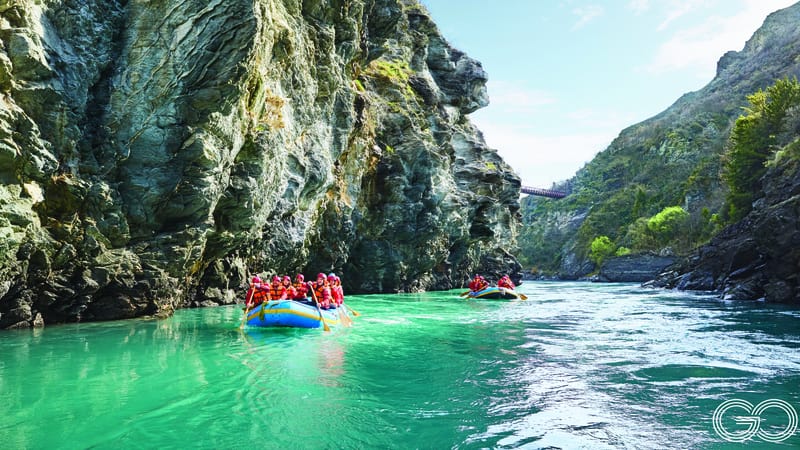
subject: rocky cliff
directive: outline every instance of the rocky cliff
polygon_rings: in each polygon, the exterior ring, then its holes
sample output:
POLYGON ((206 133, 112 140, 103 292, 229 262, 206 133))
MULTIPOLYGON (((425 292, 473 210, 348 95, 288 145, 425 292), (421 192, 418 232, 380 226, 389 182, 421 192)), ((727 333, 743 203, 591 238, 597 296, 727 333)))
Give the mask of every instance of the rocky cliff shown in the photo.
POLYGON ((649 284, 654 286, 692 290, 717 291, 726 299, 751 300, 762 299, 769 302, 800 303, 800 226, 800 140, 800 128, 794 130, 795 143, 788 148, 788 153, 771 165, 764 178, 764 192, 754 204, 754 210, 741 221, 725 229, 707 244, 649 284))
POLYGON ((46 323, 168 314, 185 305, 231 303, 251 272, 337 271, 350 291, 386 292, 457 287, 475 271, 518 274, 519 266, 513 255, 518 217, 519 180, 493 150, 489 149, 466 115, 487 104, 486 75, 480 64, 449 45, 416 0, 168 0, 147 2, 120 0, 0 0, 0 280, 0 329, 46 323))
POLYGON ((525 224, 520 240, 522 248, 521 257, 527 264, 567 279, 581 278, 597 269, 589 258, 590 243, 599 236, 608 236, 616 245, 634 250, 686 254, 697 244, 705 242, 719 230, 719 218, 726 215, 724 201, 726 187, 719 176, 732 125, 748 104, 746 96, 775 83, 778 78, 800 76, 800 3, 771 14, 740 51, 727 53, 719 60, 715 78, 702 89, 684 95, 665 111, 647 120, 623 130, 613 142, 560 188, 570 190, 572 194, 562 200, 525 199, 522 203, 525 224), (647 221, 666 207, 680 206, 690 215, 681 230, 668 242, 657 242, 654 236, 647 235, 647 221))

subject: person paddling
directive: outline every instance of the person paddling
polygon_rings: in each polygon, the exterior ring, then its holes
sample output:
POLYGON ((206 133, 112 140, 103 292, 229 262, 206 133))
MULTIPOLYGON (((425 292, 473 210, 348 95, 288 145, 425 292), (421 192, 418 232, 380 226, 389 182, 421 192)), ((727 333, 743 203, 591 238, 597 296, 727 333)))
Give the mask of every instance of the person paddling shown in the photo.
POLYGON ((313 283, 313 287, 316 298, 316 300, 321 308, 326 309, 330 309, 331 305, 331 299, 332 299, 330 286, 324 273, 319 273, 316 282, 313 283))
POLYGON ((330 273, 327 278, 331 293, 331 302, 334 307, 339 307, 343 302, 343 293, 340 288, 341 288, 340 283, 337 286, 338 277, 334 273, 330 273))
POLYGON ((469 287, 470 291, 474 292, 478 292, 483 290, 489 287, 489 283, 486 280, 482 275, 476 275, 472 282, 470 282, 469 287))
POLYGON ((269 300, 276 300, 280 299, 281 295, 282 286, 281 285, 281 280, 279 276, 275 275, 272 279, 269 289, 269 300))
POLYGON ((262 282, 261 278, 256 274, 251 281, 251 286, 247 293, 247 298, 250 301, 245 305, 248 310, 258 306, 268 298, 268 285, 262 282))
POLYGON ((332 289, 332 296, 337 304, 337 306, 341 306, 344 302, 344 295, 342 286, 340 278, 336 275, 334 278, 334 283, 332 289))
POLYGON ((293 299, 295 296, 295 291, 293 285, 292 287, 291 279, 288 275, 284 275, 281 284, 279 292, 279 299, 284 300, 289 299, 293 299))
POLYGON ((295 293, 293 298, 296 300, 307 300, 308 296, 308 285, 304 281, 304 275, 299 273, 295 276, 295 282, 293 285, 295 293))
POLYGON ((497 283, 497 286, 501 288, 505 288, 510 290, 514 290, 515 286, 513 282, 508 275, 503 275, 497 283))
POLYGON ((468 287, 470 291, 475 292, 479 290, 478 287, 480 284, 480 277, 477 273, 473 279, 469 282, 468 287))

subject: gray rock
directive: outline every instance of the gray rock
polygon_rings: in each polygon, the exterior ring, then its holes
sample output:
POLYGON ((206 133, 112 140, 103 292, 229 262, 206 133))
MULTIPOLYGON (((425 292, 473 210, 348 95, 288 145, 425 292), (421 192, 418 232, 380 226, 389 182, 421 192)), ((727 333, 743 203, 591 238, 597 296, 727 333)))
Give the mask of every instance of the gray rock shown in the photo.
POLYGON ((754 210, 740 222, 723 230, 709 243, 681 262, 673 273, 664 274, 659 281, 664 286, 691 289, 715 290, 727 299, 749 300, 763 299, 769 302, 797 303, 800 299, 800 282, 797 275, 797 269, 800 265, 800 230, 797 226, 800 221, 800 197, 798 191, 800 184, 800 161, 788 160, 770 167, 764 177, 764 193, 754 210))
POLYGON ((611 258, 604 262, 600 269, 599 276, 601 280, 612 282, 645 282, 654 279, 677 260, 677 258, 650 254, 632 254, 614 258, 611 258))

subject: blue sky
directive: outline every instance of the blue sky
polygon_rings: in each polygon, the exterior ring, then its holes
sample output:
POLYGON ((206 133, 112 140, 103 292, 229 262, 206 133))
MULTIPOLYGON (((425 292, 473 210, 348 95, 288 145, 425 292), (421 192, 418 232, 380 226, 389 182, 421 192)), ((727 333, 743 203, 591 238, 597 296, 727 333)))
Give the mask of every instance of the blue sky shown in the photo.
POLYGON ((740 50, 769 13, 793 4, 794 0, 422 0, 448 42, 482 63, 489 76, 488 89, 491 105, 472 114, 471 119, 483 131, 489 146, 496 149, 521 177, 525 185, 549 187, 553 182, 568 179, 597 153, 605 149, 621 130, 661 112, 685 93, 700 89, 714 77, 717 60, 728 50, 740 50))

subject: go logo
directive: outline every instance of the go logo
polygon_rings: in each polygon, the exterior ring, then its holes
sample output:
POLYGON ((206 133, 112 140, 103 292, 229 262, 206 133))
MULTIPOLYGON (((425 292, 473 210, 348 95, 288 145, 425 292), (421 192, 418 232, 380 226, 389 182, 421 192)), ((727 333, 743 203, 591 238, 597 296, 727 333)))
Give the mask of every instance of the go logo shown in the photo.
POLYGON ((754 407, 750 402, 738 399, 732 399, 724 402, 715 409, 712 419, 713 428, 720 437, 727 441, 734 442, 744 442, 753 438, 757 437, 764 441, 776 443, 787 439, 794 434, 798 427, 798 415, 795 409, 788 403, 782 400, 774 399, 765 400, 754 407), (788 420, 785 428, 779 434, 761 429, 762 421, 761 414, 769 408, 779 409, 784 412, 788 420), (746 415, 733 416, 733 420, 740 425, 746 425, 747 428, 731 431, 725 428, 722 421, 725 414, 732 410, 743 410, 746 415))

